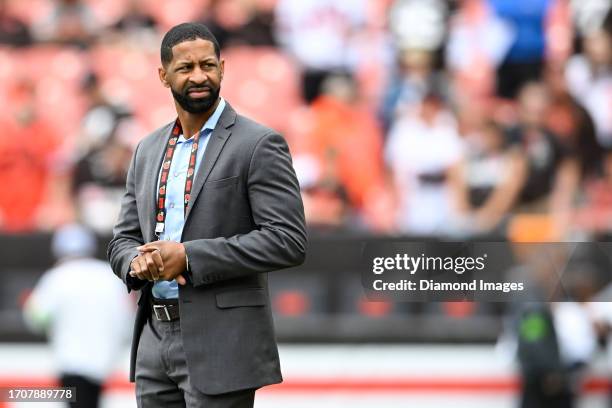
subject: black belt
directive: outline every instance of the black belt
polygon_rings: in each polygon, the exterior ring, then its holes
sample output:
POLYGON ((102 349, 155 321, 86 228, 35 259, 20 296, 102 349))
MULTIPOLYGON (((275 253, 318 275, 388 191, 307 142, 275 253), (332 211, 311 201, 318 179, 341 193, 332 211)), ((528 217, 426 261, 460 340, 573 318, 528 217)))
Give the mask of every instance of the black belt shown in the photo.
POLYGON ((158 321, 163 321, 168 322, 177 320, 180 318, 179 311, 179 306, 178 299, 161 299, 155 298, 151 295, 151 304, 152 310, 154 315, 158 321))

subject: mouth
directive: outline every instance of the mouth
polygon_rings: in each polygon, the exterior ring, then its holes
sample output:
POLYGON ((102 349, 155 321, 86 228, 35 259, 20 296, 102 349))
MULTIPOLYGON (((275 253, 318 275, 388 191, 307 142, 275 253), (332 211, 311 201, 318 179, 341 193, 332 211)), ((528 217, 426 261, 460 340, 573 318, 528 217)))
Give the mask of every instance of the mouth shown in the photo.
POLYGON ((199 98, 204 97, 210 94, 211 93, 211 89, 207 87, 202 87, 204 88, 192 88, 187 92, 189 96, 190 96, 194 98, 199 98))

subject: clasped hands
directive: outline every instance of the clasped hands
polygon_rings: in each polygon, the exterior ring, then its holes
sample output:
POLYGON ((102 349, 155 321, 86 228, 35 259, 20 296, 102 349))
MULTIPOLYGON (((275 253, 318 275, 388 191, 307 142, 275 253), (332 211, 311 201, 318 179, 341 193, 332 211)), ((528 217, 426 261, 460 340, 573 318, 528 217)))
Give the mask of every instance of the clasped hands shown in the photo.
POLYGON ((175 278, 178 284, 186 285, 186 279, 182 274, 186 269, 186 252, 183 244, 178 242, 161 240, 148 243, 136 248, 141 253, 133 259, 130 265, 130 276, 143 280, 154 281, 171 281, 175 278))

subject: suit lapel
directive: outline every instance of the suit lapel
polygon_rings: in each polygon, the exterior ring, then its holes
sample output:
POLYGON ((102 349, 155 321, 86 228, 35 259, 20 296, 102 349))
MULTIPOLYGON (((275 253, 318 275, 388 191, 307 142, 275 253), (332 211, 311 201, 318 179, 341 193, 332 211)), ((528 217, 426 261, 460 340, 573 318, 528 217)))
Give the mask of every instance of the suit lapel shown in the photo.
POLYGON ((197 199, 202 188, 210 174, 227 140, 231 134, 230 128, 234 124, 236 117, 236 113, 230 105, 226 102, 226 106, 222 113, 216 126, 211 135, 204 154, 203 161, 199 167, 196 175, 187 210, 185 217, 185 224, 197 199))

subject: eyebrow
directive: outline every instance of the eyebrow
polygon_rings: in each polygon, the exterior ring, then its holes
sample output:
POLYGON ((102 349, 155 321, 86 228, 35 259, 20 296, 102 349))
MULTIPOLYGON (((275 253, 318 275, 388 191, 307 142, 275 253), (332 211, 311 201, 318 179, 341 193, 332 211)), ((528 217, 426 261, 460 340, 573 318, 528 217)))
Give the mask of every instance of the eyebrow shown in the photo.
MULTIPOLYGON (((191 60, 180 60, 176 62, 176 66, 187 65, 192 65, 194 62, 191 60)), ((214 57, 207 57, 199 61, 199 63, 204 62, 216 62, 214 57)))

